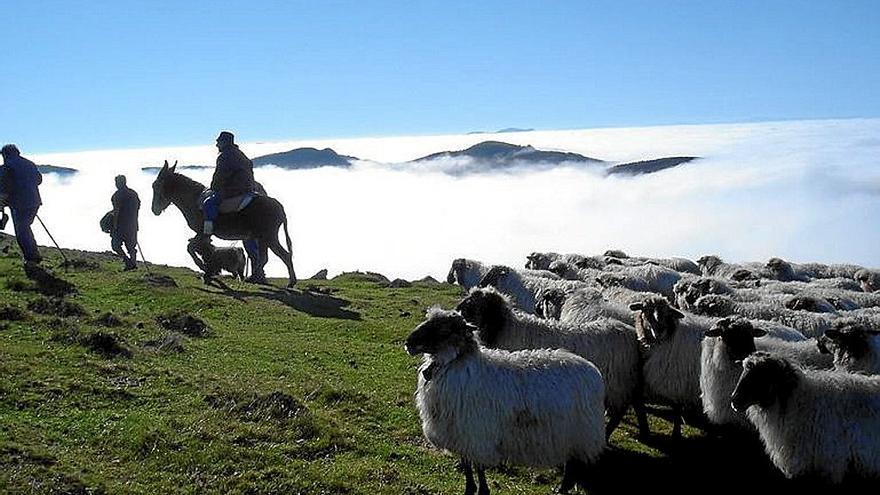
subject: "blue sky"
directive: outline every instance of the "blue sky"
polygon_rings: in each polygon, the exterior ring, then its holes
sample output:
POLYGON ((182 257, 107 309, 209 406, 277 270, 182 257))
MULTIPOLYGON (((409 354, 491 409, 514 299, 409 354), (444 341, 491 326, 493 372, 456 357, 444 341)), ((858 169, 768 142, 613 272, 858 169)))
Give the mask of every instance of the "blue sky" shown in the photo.
POLYGON ((25 152, 199 144, 210 144, 220 128, 234 129, 241 140, 452 133, 516 126, 546 129, 880 116, 880 5, 875 1, 534 1, 268 2, 52 1, 0 2, 3 74, 0 80, 0 141, 19 143, 25 152))

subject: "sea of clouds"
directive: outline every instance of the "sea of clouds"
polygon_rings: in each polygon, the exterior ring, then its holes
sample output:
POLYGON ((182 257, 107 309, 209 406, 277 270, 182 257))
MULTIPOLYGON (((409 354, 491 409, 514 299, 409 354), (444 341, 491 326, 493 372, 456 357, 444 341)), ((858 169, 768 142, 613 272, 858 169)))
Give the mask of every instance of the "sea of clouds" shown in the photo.
MULTIPOLYGON (((241 144, 242 150, 250 157, 306 146, 325 148, 362 159, 350 169, 326 168, 293 172, 272 167, 255 169, 256 178, 284 204, 289 218, 297 274, 303 278, 327 267, 332 274, 359 269, 381 272, 392 278, 444 277, 453 258, 464 257, 521 266, 530 251, 598 253, 613 247, 636 255, 697 257, 715 253, 730 261, 765 260, 773 255, 796 261, 850 262, 880 267, 880 119, 853 120, 520 132, 516 133, 316 140, 241 144), (497 140, 549 150, 570 151, 616 163, 670 156, 699 156, 703 159, 655 174, 635 177, 605 177, 602 166, 585 165, 456 176, 445 173, 475 166, 442 159, 434 163, 401 164, 437 151, 462 149, 485 140, 497 140)), ((109 237, 99 230, 98 220, 109 208, 114 176, 123 172, 142 199, 140 242, 149 262, 194 266, 185 251, 186 240, 193 235, 174 206, 157 218, 150 211, 154 173, 140 171, 143 166, 160 166, 165 159, 183 164, 212 165, 216 157, 212 136, 206 136, 207 146, 44 154, 22 153, 38 163, 78 168, 80 173, 68 179, 47 173, 41 190, 44 202, 40 214, 62 246, 92 250, 109 250, 109 237)), ((211 170, 186 170, 188 176, 208 184, 211 170)), ((268 266, 269 275, 284 275, 283 265, 274 257, 268 266)), ((50 242, 43 231, 35 232, 42 245, 50 242)))

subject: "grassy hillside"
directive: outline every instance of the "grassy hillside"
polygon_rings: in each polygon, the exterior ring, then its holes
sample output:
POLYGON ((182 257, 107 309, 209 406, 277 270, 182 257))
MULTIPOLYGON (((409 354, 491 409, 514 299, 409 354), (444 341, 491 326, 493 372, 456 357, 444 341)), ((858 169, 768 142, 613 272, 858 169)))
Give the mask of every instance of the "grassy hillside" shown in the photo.
MULTIPOLYGON (((46 266, 77 289, 59 302, 40 294, 57 288, 27 279, 9 237, 0 242, 0 493, 275 493, 422 494, 461 493, 464 484, 453 457, 434 450, 423 440, 412 399, 417 361, 402 350, 403 340, 433 303, 451 307, 461 294, 456 286, 423 284, 397 290, 353 275, 330 281, 302 281, 293 293, 226 280, 227 288, 206 287, 190 269, 161 267, 122 273, 118 261, 105 255, 69 251, 74 267, 62 268, 57 254, 49 251, 46 266)), ((646 445, 637 442, 631 417, 613 438, 613 447, 595 471, 596 492, 621 492, 638 489, 691 491, 720 476, 730 489, 783 485, 754 443, 737 447, 686 428, 687 438, 678 446, 668 442, 669 424, 659 418, 652 423, 656 434, 646 445)), ((550 494, 560 476, 555 470, 504 469, 489 472, 490 485, 497 493, 550 494)))

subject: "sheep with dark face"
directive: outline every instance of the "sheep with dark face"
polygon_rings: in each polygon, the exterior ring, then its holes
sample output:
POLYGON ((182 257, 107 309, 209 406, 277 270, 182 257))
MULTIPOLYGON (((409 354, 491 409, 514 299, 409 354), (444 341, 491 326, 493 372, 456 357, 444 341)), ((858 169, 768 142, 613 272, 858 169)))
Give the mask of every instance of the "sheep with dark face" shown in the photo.
MULTIPOLYGON (((633 313, 629 310, 627 305, 605 300, 600 292, 594 289, 584 288, 569 293, 556 289, 548 289, 539 293, 536 313, 540 318, 553 319, 572 324, 580 324, 608 318, 617 320, 631 326, 635 324, 633 313)), ((636 298, 626 303, 635 302, 636 298)))
POLYGON ((548 270, 553 273, 557 274, 561 278, 567 280, 575 280, 590 281, 595 280, 596 277, 603 273, 601 269, 586 267, 577 266, 560 260, 556 260, 550 264, 548 270))
POLYGON ((491 268, 480 281, 479 287, 485 287, 492 286, 510 297, 518 309, 530 314, 535 314, 537 301, 537 294, 543 290, 555 288, 568 292, 587 286, 585 282, 543 278, 545 277, 532 277, 518 272, 508 267, 498 265, 491 268))
POLYGON ((538 270, 548 270, 552 262, 559 261, 576 265, 585 262, 586 257, 578 254, 569 254, 563 255, 553 252, 540 253, 542 252, 533 252, 527 256, 527 261, 525 265, 525 269, 538 270))
POLYGON ((877 434, 880 430, 880 378, 835 371, 802 369, 784 358, 760 352, 745 358, 742 373, 730 401, 736 411, 745 411, 750 422, 756 427, 767 452, 774 465, 788 478, 817 476, 833 483, 840 483, 849 474, 867 478, 880 478, 880 441, 877 434))
POLYGON ((671 306, 667 300, 659 296, 647 296, 642 301, 630 304, 630 309, 637 312, 635 319, 637 336, 645 351, 643 358, 643 375, 646 400, 659 402, 672 406, 674 413, 673 430, 672 435, 676 438, 681 438, 682 417, 684 413, 692 413, 701 414, 702 406, 700 396, 700 363, 701 343, 704 334, 713 324, 712 320, 691 315, 687 316, 671 306))
POLYGON ((602 377, 597 368, 587 360, 567 351, 543 349, 512 352, 482 348, 473 336, 475 329, 457 312, 434 309, 407 339, 405 348, 410 355, 424 354, 424 360, 419 370, 415 397, 424 435, 432 445, 461 456, 466 478, 465 494, 490 494, 483 469, 504 464, 544 467, 566 464, 560 491, 567 492, 577 483, 584 485, 583 469, 598 458, 605 446, 603 414, 604 386, 602 377), (477 471, 479 486, 474 482, 473 469, 477 471))
POLYGON ((707 276, 712 276, 737 281, 760 279, 763 267, 759 264, 753 263, 743 265, 726 263, 717 256, 707 255, 698 259, 697 262, 701 269, 702 275, 707 276))
POLYGON ((821 369, 830 369, 832 360, 820 353, 816 339, 806 340, 802 337, 790 340, 788 335, 778 333, 766 322, 753 322, 742 318, 730 319, 726 318, 718 321, 705 335, 702 345, 700 384, 703 409, 710 421, 715 424, 748 427, 749 423, 744 415, 735 413, 730 406, 730 397, 742 371, 740 361, 755 351, 764 351, 785 357, 806 367, 821 369))
POLYGON ((878 291, 880 291, 880 272, 866 269, 861 269, 856 272, 853 278, 859 283, 862 290, 868 293, 878 291))
POLYGON ((857 319, 844 319, 836 321, 833 329, 829 329, 819 340, 819 350, 833 356, 834 366, 836 370, 873 375, 880 374, 880 331, 875 328, 871 328, 857 319))
POLYGON ((765 273, 771 278, 782 281, 802 281, 806 282, 815 276, 801 267, 793 264, 782 259, 774 257, 769 259, 765 266, 766 269, 765 273))
POLYGON ((825 299, 818 296, 806 294, 800 294, 786 298, 783 302, 783 306, 788 309, 796 311, 805 311, 815 313, 835 313, 838 309, 825 299))
MULTIPOLYGON (((454 260, 447 276, 447 283, 461 285, 466 291, 478 285, 480 281, 490 270, 493 266, 474 260, 460 258, 454 260)), ((517 271, 531 277, 559 279, 559 276, 543 269, 538 270, 519 270, 517 271)))
POLYGON ((647 421, 641 403, 641 379, 639 347, 633 328, 615 320, 600 320, 587 323, 573 324, 541 319, 514 310, 508 298, 491 288, 473 289, 458 305, 457 309, 467 321, 479 328, 478 339, 485 346, 513 351, 525 349, 564 348, 594 363, 602 373, 606 387, 606 408, 608 415, 607 436, 613 432, 631 405, 635 407, 639 421, 641 435, 649 434, 647 421))
POLYGON ((673 290, 675 298, 675 302, 678 308, 687 311, 693 311, 697 300, 704 295, 712 294, 729 295, 735 292, 723 279, 712 277, 700 277, 685 277, 680 280, 674 285, 673 290))
POLYGON ((697 300, 694 309, 695 313, 706 316, 717 317, 739 316, 751 319, 774 321, 798 331, 807 337, 817 337, 825 333, 829 329, 836 318, 834 314, 818 313, 812 313, 787 309, 777 301, 767 301, 745 302, 735 301, 727 296, 709 294, 697 300))
POLYGON ((191 245, 194 251, 201 259, 204 265, 204 278, 206 282, 214 277, 219 276, 222 271, 226 271, 241 280, 245 280, 245 271, 247 259, 243 249, 236 247, 216 247, 211 243, 210 239, 197 239, 191 245))

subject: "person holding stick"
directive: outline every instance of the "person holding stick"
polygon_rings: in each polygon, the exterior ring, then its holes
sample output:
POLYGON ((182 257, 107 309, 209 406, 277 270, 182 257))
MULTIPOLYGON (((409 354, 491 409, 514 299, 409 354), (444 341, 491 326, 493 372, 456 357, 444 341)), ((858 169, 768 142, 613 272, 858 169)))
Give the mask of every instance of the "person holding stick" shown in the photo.
POLYGON ((0 175, 0 204, 10 207, 16 239, 26 263, 34 263, 39 264, 42 260, 31 227, 42 204, 38 186, 42 183, 42 176, 37 167, 33 162, 21 156, 19 149, 13 144, 7 144, 0 149, 4 163, 0 175))

